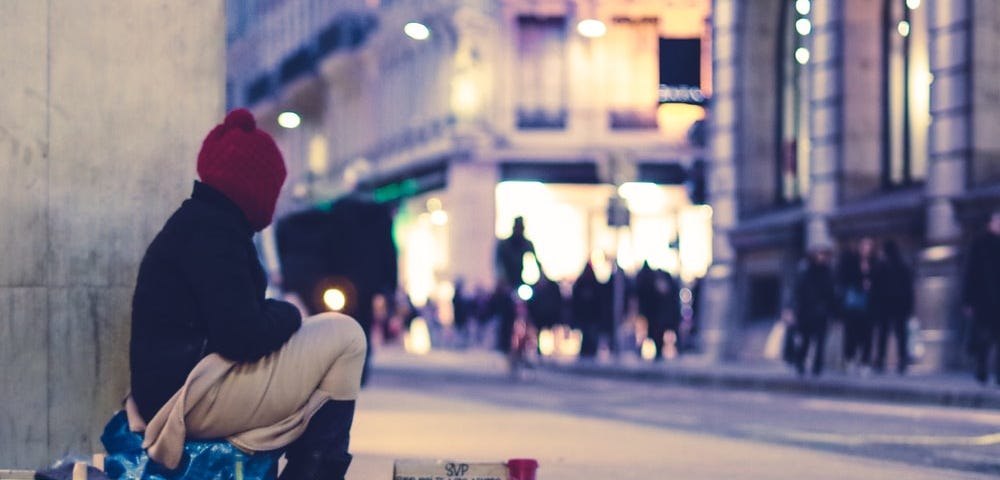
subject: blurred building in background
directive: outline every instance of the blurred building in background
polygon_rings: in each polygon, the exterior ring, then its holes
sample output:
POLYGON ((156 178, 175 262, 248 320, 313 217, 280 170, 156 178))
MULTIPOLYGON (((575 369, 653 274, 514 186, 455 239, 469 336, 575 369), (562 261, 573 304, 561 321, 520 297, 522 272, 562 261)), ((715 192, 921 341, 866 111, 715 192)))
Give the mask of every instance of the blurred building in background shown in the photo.
MULTIPOLYGON (((271 126, 289 159, 291 174, 281 208, 284 213, 357 190, 398 206, 396 229, 402 282, 416 301, 447 294, 453 278, 489 287, 495 238, 507 236, 513 217, 522 215, 547 275, 571 280, 589 258, 605 277, 614 257, 629 271, 645 260, 692 280, 708 272, 700 301, 702 349, 715 358, 749 360, 762 356, 765 336, 786 303, 796 265, 808 245, 829 244, 842 249, 864 236, 899 241, 917 272, 917 310, 922 348, 919 368, 936 369, 961 364, 964 320, 957 309, 962 248, 1000 197, 998 64, 992 59, 999 36, 1000 5, 992 0, 762 0, 356 1, 264 0, 229 3, 229 104, 249 106, 271 126), (297 128, 278 128, 279 115, 294 111, 297 128)), ((833 329, 829 353, 837 356, 838 329, 833 329)))
POLYGON ((418 306, 430 299, 449 302, 455 278, 490 289, 494 280, 493 250, 498 238, 508 236, 514 218, 521 215, 545 273, 556 280, 574 280, 589 259, 603 277, 609 276, 613 260, 632 272, 645 260, 692 280, 703 275, 710 263, 711 209, 703 204, 704 108, 711 91, 711 37, 709 0, 579 1, 402 0, 369 1, 228 1, 228 99, 230 107, 249 106, 285 151, 290 173, 277 215, 332 201, 354 191, 396 206, 395 235, 400 254, 400 282, 418 306))
POLYGON ((961 363, 964 320, 958 310, 962 249, 971 235, 979 231, 990 208, 1000 203, 1000 123, 996 122, 1000 101, 996 47, 1000 41, 1000 4, 992 0, 717 0, 713 5, 715 85, 709 130, 709 194, 714 213, 714 263, 705 286, 706 313, 723 330, 744 332, 728 336, 720 351, 733 358, 758 356, 765 332, 778 316, 791 283, 791 274, 806 245, 827 243, 843 248, 861 237, 893 238, 902 244, 917 273, 917 315, 925 351, 918 368, 936 369, 961 363))

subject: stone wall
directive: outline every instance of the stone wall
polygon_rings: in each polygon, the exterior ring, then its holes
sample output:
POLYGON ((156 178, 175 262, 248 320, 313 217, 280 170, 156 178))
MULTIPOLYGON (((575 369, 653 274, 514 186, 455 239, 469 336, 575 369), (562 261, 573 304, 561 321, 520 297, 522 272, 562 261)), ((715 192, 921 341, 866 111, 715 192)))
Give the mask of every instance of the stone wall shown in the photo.
POLYGON ((170 213, 188 194, 194 174, 195 158, 203 135, 222 117, 224 104, 224 10, 222 0, 69 1, 6 0, 0 3, 0 165, 0 252, 0 363, 0 468, 38 468, 67 455, 100 451, 99 432, 127 391, 130 300, 137 268, 145 247, 170 213))

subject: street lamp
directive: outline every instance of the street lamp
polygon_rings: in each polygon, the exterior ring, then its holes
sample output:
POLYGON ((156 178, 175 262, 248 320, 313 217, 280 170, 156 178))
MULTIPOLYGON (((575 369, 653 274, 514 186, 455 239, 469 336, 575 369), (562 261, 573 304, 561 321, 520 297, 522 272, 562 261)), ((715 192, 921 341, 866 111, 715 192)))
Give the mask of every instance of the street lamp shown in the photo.
POLYGON ((293 129, 298 127, 301 123, 301 117, 297 113, 290 111, 286 111, 279 114, 277 120, 279 125, 284 128, 289 129, 293 129))
POLYGON ((430 35, 430 30, 424 24, 417 22, 408 22, 403 29, 405 34, 411 38, 417 40, 426 40, 430 35))
POLYGON ((589 38, 594 38, 601 37, 606 34, 607 29, 606 25, 600 20, 589 18, 591 19, 584 19, 577 24, 577 31, 583 36, 589 38))

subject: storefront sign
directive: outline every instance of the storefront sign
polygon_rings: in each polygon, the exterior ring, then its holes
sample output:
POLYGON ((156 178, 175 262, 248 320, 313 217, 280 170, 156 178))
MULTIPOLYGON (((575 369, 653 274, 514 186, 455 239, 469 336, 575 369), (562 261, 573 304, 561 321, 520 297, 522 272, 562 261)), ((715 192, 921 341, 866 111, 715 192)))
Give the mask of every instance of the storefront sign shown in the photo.
POLYGON ((660 85, 659 90, 659 104, 672 103, 679 103, 695 105, 705 105, 706 99, 700 88, 692 86, 676 86, 660 85))

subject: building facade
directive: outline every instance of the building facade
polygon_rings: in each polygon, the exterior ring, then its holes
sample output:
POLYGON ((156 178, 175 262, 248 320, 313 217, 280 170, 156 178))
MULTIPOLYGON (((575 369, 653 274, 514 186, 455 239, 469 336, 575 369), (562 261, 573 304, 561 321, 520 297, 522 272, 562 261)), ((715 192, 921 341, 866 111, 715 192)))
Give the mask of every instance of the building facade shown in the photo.
MULTIPOLYGON (((713 5, 714 93, 709 122, 709 198, 714 210, 714 260, 705 286, 708 322, 718 327, 720 358, 759 358, 763 337, 785 304, 796 265, 807 246, 828 243, 844 249, 862 237, 897 240, 916 271, 916 310, 923 350, 917 368, 933 370, 960 366, 964 360, 962 342, 966 325, 959 306, 963 246, 981 229, 989 210, 1000 204, 1000 125, 995 120, 1000 101, 994 52, 1000 36, 997 26, 1000 5, 990 0, 764 0, 758 1, 716 0, 713 5)), ((827 348, 834 358, 839 348, 827 348)))
POLYGON ((334 200, 352 190, 398 206, 395 229, 400 255, 401 282, 417 304, 432 298, 450 299, 454 279, 491 289, 494 277, 493 250, 498 238, 508 235, 514 217, 523 216, 544 272, 557 280, 572 281, 588 260, 607 276, 614 260, 628 270, 648 261, 691 279, 702 276, 710 261, 710 209, 690 199, 704 156, 702 122, 711 88, 711 34, 708 0, 568 1, 415 0, 336 2, 291 0, 229 3, 229 106, 249 106, 275 135, 289 163, 289 177, 278 215, 334 200), (294 130, 277 127, 278 116, 293 111, 301 121, 294 130), (578 30, 580 21, 600 20, 603 31, 578 30))

